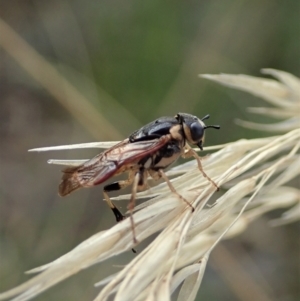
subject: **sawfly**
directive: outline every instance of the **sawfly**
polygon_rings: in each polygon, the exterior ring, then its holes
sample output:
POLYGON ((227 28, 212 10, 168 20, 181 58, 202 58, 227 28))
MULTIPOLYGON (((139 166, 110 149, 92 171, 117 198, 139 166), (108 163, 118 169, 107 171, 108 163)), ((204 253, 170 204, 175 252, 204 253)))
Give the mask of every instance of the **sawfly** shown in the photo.
POLYGON ((167 177, 164 170, 177 160, 181 156, 185 158, 193 156, 197 161, 199 169, 203 175, 213 185, 218 189, 216 184, 203 170, 199 156, 189 145, 196 145, 203 151, 203 146, 205 130, 209 128, 219 129, 220 125, 212 125, 206 126, 204 120, 209 119, 209 114, 201 119, 195 116, 184 113, 179 113, 173 117, 162 117, 146 125, 132 133, 128 138, 118 143, 114 146, 104 151, 81 165, 74 167, 68 167, 63 170, 63 175, 62 180, 59 186, 59 196, 65 196, 82 187, 92 187, 102 183, 117 175, 124 173, 128 173, 128 179, 111 183, 104 186, 103 192, 104 198, 114 214, 117 222, 123 220, 124 216, 115 205, 108 196, 108 192, 120 190, 132 184, 132 193, 128 208, 130 212, 130 217, 134 243, 137 243, 132 215, 135 204, 136 191, 147 189, 147 179, 149 176, 155 180, 162 178, 165 180, 171 191, 175 194, 189 206, 194 210, 193 206, 179 194, 176 191, 172 184, 167 177))

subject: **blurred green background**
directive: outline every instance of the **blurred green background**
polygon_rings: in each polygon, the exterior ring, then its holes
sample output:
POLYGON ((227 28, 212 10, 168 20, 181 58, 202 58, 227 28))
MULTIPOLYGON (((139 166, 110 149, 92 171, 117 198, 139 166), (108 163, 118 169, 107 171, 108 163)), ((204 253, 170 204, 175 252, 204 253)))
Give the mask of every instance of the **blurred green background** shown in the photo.
MULTIPOLYGON (((239 128, 233 121, 238 118, 261 122, 272 121, 246 113, 246 106, 265 105, 262 101, 244 93, 224 88, 197 77, 202 73, 243 73, 260 77, 259 70, 266 67, 284 70, 299 76, 300 72, 299 18, 300 0, 279 1, 264 0, 192 1, 124 1, 62 0, 58 1, 0 0, 0 137, 1 141, 0 154, 0 291, 9 289, 30 278, 22 272, 53 260, 95 233, 114 225, 113 215, 102 200, 101 187, 79 191, 64 199, 57 197, 57 186, 60 180, 60 168, 46 164, 48 158, 91 158, 98 150, 82 150, 45 153, 27 153, 28 149, 36 147, 122 139, 142 125, 160 116, 186 112, 202 117, 209 112, 211 116, 210 123, 222 125, 221 132, 209 132, 205 145, 221 144, 242 138, 249 138, 270 135, 239 128), (60 73, 55 72, 48 63, 52 64, 60 73)), ((229 283, 238 269, 244 271, 262 294, 260 300, 299 301, 299 224, 278 228, 268 228, 267 221, 273 216, 279 216, 280 211, 260 219, 240 237, 224 243, 214 252, 197 300, 252 300, 249 283, 242 280, 229 283), (235 261, 235 265, 228 265, 227 255, 235 261), (242 296, 237 294, 237 288, 242 288, 242 296)), ((91 300, 99 292, 92 285, 119 268, 114 266, 125 264, 135 255, 130 252, 107 262, 102 263, 67 280, 41 295, 35 300, 91 300)), ((124 211, 127 205, 120 202, 119 206, 124 211)))

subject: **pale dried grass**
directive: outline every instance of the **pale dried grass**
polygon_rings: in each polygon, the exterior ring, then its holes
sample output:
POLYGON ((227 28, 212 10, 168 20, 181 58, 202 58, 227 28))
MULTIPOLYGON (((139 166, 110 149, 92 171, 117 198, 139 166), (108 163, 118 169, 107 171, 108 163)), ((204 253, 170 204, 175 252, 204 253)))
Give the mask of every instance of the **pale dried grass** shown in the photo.
MULTIPOLYGON (((171 180, 178 192, 191 202, 195 208, 194 212, 183 202, 172 194, 165 182, 137 195, 138 198, 151 198, 135 208, 134 218, 137 239, 141 242, 154 233, 160 232, 156 238, 130 262, 117 273, 99 282, 96 286, 104 286, 95 300, 107 300, 112 294, 115 300, 168 300, 176 288, 182 284, 177 300, 194 300, 199 289, 210 254, 220 240, 236 236, 245 230, 250 223, 265 213, 278 208, 288 208, 282 216, 270 222, 271 225, 280 225, 292 222, 300 219, 300 189, 287 186, 288 182, 299 175, 300 167, 300 158, 298 152, 300 144, 299 116, 300 100, 300 84, 299 79, 285 72, 264 68, 263 73, 275 76, 279 81, 242 75, 201 75, 206 78, 237 89, 243 90, 260 97, 273 106, 272 108, 250 108, 251 112, 286 120, 267 125, 238 121, 241 125, 257 129, 278 132, 282 135, 249 140, 245 139, 205 149, 219 149, 202 159, 204 170, 219 185, 227 190, 223 194, 217 193, 218 198, 212 206, 207 204, 216 192, 214 188, 198 171, 196 161, 191 161, 171 169, 167 174, 175 177, 171 180)), ((50 263, 34 269, 27 273, 40 273, 23 284, 0 295, 1 300, 14 297, 15 301, 28 300, 61 281, 82 270, 128 250, 134 247, 129 218, 107 230, 97 233, 65 255, 50 263)), ((50 160, 49 163, 64 164, 77 164, 83 161, 50 160)), ((87 144, 80 147, 110 147, 112 143, 87 144)), ((38 151, 79 147, 74 146, 34 149, 38 151)), ((122 195, 114 200, 129 199, 130 195, 122 195)))

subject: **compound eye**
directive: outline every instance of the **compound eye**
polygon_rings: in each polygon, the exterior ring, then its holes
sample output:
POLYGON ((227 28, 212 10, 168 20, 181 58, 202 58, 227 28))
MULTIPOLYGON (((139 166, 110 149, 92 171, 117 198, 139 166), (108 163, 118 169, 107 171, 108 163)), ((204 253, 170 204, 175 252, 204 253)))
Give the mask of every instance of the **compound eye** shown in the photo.
POLYGON ((203 137, 204 133, 204 129, 202 125, 198 122, 193 122, 190 127, 191 134, 192 140, 196 142, 200 141, 203 137))

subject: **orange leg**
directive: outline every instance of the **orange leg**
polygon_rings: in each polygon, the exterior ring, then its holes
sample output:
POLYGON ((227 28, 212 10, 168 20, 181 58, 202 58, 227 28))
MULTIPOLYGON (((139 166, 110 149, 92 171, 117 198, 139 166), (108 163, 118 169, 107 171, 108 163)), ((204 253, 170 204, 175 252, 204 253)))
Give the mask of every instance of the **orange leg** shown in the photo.
POLYGON ((125 218, 123 215, 110 199, 107 193, 107 192, 112 191, 120 190, 123 189, 131 184, 132 184, 133 180, 134 180, 134 176, 133 172, 131 172, 127 180, 120 181, 109 184, 104 187, 103 194, 106 201, 108 205, 113 212, 116 218, 117 223, 125 218))
POLYGON ((171 191, 173 193, 180 199, 184 202, 190 207, 191 207, 193 213, 194 209, 194 208, 190 202, 189 202, 182 196, 177 192, 175 188, 172 184, 171 182, 162 169, 157 170, 159 171, 149 170, 149 172, 151 176, 154 180, 158 180, 159 178, 163 178, 167 184, 171 191))
POLYGON ((130 219, 132 232, 133 236, 133 240, 134 244, 137 244, 137 242, 134 222, 133 215, 133 211, 135 207, 135 203, 137 190, 139 185, 139 182, 144 179, 142 178, 144 174, 144 173, 140 171, 136 173, 133 180, 132 191, 131 198, 127 207, 130 213, 130 219))
POLYGON ((201 160, 196 151, 195 151, 191 148, 189 146, 185 146, 185 150, 186 150, 184 154, 182 154, 183 159, 184 158, 193 157, 196 159, 198 166, 198 167, 200 171, 206 179, 210 182, 216 187, 216 188, 218 192, 219 188, 217 184, 204 172, 201 162, 201 160))

